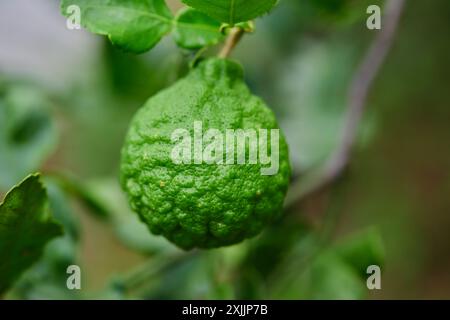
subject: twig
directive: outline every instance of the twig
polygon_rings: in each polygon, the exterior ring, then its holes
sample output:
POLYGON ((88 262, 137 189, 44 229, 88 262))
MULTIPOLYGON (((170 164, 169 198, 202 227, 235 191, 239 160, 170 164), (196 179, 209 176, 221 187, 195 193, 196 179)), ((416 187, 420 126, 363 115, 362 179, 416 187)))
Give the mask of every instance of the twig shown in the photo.
POLYGON ((235 47, 242 37, 245 31, 241 28, 237 27, 233 28, 232 28, 224 46, 218 56, 221 58, 227 58, 235 47))
POLYGON ((347 166, 356 138, 359 124, 362 118, 366 103, 368 93, 386 57, 392 46, 393 41, 406 0, 388 0, 384 15, 384 23, 381 30, 375 38, 361 64, 357 70, 351 83, 348 94, 348 107, 344 121, 344 125, 340 143, 335 151, 326 162, 324 166, 300 179, 292 185, 285 204, 288 209, 300 200, 313 193, 322 189, 338 178, 347 166))

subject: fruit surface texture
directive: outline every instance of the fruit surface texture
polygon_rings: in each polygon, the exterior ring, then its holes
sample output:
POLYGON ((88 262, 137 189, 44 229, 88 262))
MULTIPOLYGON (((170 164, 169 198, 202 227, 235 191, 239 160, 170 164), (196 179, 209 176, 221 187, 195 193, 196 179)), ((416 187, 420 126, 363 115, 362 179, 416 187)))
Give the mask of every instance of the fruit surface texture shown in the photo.
POLYGON ((279 163, 277 173, 263 176, 260 169, 267 166, 260 163, 231 164, 203 163, 174 163, 172 155, 174 145, 173 134, 176 130, 185 129, 194 137, 194 123, 201 123, 203 132, 214 129, 224 133, 228 130, 242 130, 279 129, 275 116, 260 98, 252 94, 243 80, 243 71, 240 65, 230 60, 213 58, 199 62, 187 76, 148 100, 135 116, 131 123, 122 152, 121 169, 121 184, 127 195, 131 207, 154 234, 163 236, 183 249, 220 247, 234 244, 255 236, 280 215, 290 176, 288 148, 283 135, 279 133, 279 163))

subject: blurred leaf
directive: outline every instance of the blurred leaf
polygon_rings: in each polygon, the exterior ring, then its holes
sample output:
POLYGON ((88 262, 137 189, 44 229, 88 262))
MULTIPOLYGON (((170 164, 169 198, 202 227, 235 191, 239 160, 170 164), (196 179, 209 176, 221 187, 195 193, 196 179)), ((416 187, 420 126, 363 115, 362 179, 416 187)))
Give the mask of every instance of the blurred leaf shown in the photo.
POLYGON ((78 220, 75 216, 70 205, 70 200, 68 196, 63 189, 59 186, 58 182, 55 178, 49 177, 44 177, 45 186, 46 186, 50 205, 50 209, 55 220, 63 225, 66 234, 67 234, 75 241, 79 239, 80 233, 80 224, 78 220))
POLYGON ((363 299, 367 293, 365 282, 360 276, 354 268, 333 251, 321 249, 317 247, 312 251, 306 250, 303 257, 298 254, 291 255, 292 262, 285 261, 284 266, 276 271, 273 281, 274 286, 272 286, 267 290, 271 298, 278 299, 363 299))
POLYGON ((218 21, 232 25, 241 22, 248 21, 268 13, 276 4, 278 0, 182 0, 183 3, 207 14, 218 21))
POLYGON ((145 254, 152 254, 164 252, 168 253, 173 252, 179 252, 180 250, 162 237, 151 234, 149 230, 145 224, 139 220, 138 215, 131 211, 126 198, 118 183, 117 179, 103 179, 99 180, 93 180, 88 183, 86 188, 90 194, 94 196, 109 213, 112 224, 115 232, 123 243, 130 248, 145 254))
POLYGON ((109 210, 101 200, 97 198, 95 194, 91 192, 86 186, 86 185, 79 181, 75 178, 66 174, 61 174, 57 173, 51 177, 51 181, 59 186, 66 194, 70 195, 79 200, 82 204, 86 206, 92 214, 99 218, 104 219, 109 217, 109 210))
POLYGON ((131 249, 144 254, 153 254, 167 251, 174 252, 179 250, 162 237, 151 234, 145 224, 139 220, 136 214, 128 210, 126 211, 116 212, 113 221, 114 228, 117 235, 124 245, 125 245, 131 249))
POLYGON ((187 9, 181 11, 179 15, 176 18, 174 37, 175 41, 180 47, 188 49, 198 49, 216 44, 223 40, 224 36, 220 31, 221 23, 201 12, 194 9, 187 8, 187 9))
MULTIPOLYGON (((312 231, 305 223, 302 219, 295 215, 288 215, 270 226, 259 236, 245 243, 248 247, 240 264, 236 269, 240 271, 236 273, 237 294, 239 299, 262 299, 272 295, 271 279, 281 270, 282 275, 290 272, 288 268, 293 265, 292 256, 292 252, 297 250, 301 253, 301 257, 296 257, 294 271, 296 275, 306 262, 305 259, 315 250, 316 246, 312 231)), ((277 285, 284 287, 277 278, 277 285)))
POLYGON ((38 169, 41 164, 53 149, 56 143, 56 129, 51 119, 49 111, 49 103, 46 97, 37 89, 29 85, 18 85, 6 85, 0 92, 0 190, 6 190, 11 186, 30 172, 38 169))
POLYGON ((366 282, 367 277, 366 270, 369 265, 381 265, 384 258, 383 249, 380 236, 375 229, 369 229, 368 231, 352 236, 335 245, 325 248, 319 239, 313 234, 303 240, 289 252, 278 269, 274 271, 276 276, 272 280, 269 290, 272 298, 281 299, 364 299, 368 293, 366 282))
POLYGON ((365 297, 367 293, 367 288, 365 284, 354 269, 341 259, 338 255, 328 252, 316 259, 307 270, 301 278, 301 282, 298 288, 293 287, 291 290, 296 289, 300 298, 307 299, 361 299, 365 297))
POLYGON ((232 282, 217 280, 223 275, 220 273, 216 273, 214 264, 217 257, 217 252, 212 251, 202 251, 195 254, 189 254, 180 259, 175 260, 165 268, 156 274, 150 281, 146 280, 140 294, 140 298, 151 299, 230 299, 234 298, 234 291, 232 282))
POLYGON ((52 178, 45 177, 44 181, 46 186, 52 214, 55 220, 63 225, 65 232, 63 237, 59 237, 50 241, 45 248, 42 257, 28 270, 19 279, 8 293, 7 298, 18 299, 75 299, 80 297, 80 292, 76 290, 68 290, 66 285, 67 277, 67 267, 71 265, 77 264, 77 246, 79 238, 79 222, 76 218, 70 206, 70 199, 52 178))
POLYGON ((64 144, 59 144, 58 162, 64 164, 65 171, 76 173, 77 178, 83 180, 93 177, 117 175, 117 167, 120 162, 120 150, 131 119, 138 108, 142 106, 149 97, 170 84, 178 77, 178 72, 182 67, 182 56, 173 42, 168 39, 152 50, 151 54, 139 55, 124 52, 110 44, 107 39, 103 39, 100 54, 96 58, 94 65, 83 71, 83 80, 78 82, 63 98, 65 118, 70 129, 65 131, 64 144))
POLYGON ((280 46, 290 45, 287 40, 294 40, 304 36, 309 36, 313 34, 319 35, 335 33, 349 26, 355 26, 356 32, 362 31, 361 24, 364 24, 368 16, 366 10, 369 5, 379 5, 381 8, 385 2, 382 0, 282 0, 275 11, 269 18, 272 22, 270 28, 278 33, 282 32, 288 38, 281 39, 280 46))
POLYGON ((280 264, 292 248, 293 246, 297 246, 301 242, 308 237, 311 231, 303 221, 286 215, 282 220, 270 226, 257 238, 253 241, 251 241, 248 256, 246 257, 245 264, 250 266, 255 271, 259 272, 265 278, 280 264))
POLYGON ((137 53, 141 53, 149 50, 155 46, 161 39, 166 34, 172 30, 173 22, 173 18, 164 0, 98 0, 94 1, 90 0, 62 0, 61 5, 62 14, 70 18, 71 12, 67 9, 73 5, 77 5, 81 10, 81 24, 91 32, 103 35, 108 36, 112 43, 125 50, 137 53))
MULTIPOLYGON (((122 121, 128 123, 128 113, 132 113, 138 107, 150 96, 162 89, 167 85, 167 74, 168 72, 165 60, 171 59, 170 69, 175 69, 176 65, 170 56, 178 56, 178 52, 172 47, 168 48, 161 46, 152 51, 152 55, 137 55, 130 53, 124 52, 105 39, 102 44, 100 58, 103 65, 99 65, 96 71, 98 76, 103 78, 99 80, 104 82, 105 97, 111 96, 113 101, 103 108, 111 113, 115 109, 119 109, 120 115, 126 118, 122 121)), ((87 86, 86 90, 92 89, 87 86)), ((95 92, 97 96, 101 93, 95 92)), ((89 87, 89 82, 85 84, 89 87)))
POLYGON ((148 299, 173 299, 180 298, 183 296, 193 298, 196 296, 201 295, 209 291, 208 289, 210 281, 197 278, 195 282, 188 281, 193 278, 195 278, 197 274, 205 275, 203 267, 204 267, 199 256, 192 256, 177 262, 176 264, 172 264, 157 276, 152 281, 147 283, 143 296, 148 299), (199 272, 200 268, 203 271, 199 272))
POLYGON ((66 283, 68 275, 66 271, 68 266, 77 264, 76 260, 77 248, 76 244, 67 233, 64 237, 52 240, 46 247, 42 256, 37 263, 24 273, 8 293, 7 298, 16 299, 74 299, 79 297, 79 291, 75 290, 68 290, 66 283))
POLYGON ((45 177, 44 181, 47 189, 51 212, 55 220, 63 225, 65 232, 64 237, 59 237, 50 241, 45 248, 42 257, 29 269, 20 278, 8 293, 8 298, 17 299, 72 299, 79 298, 79 291, 75 290, 68 290, 66 284, 68 275, 66 271, 68 266, 77 264, 77 246, 79 238, 79 222, 76 218, 70 206, 70 199, 52 178, 45 177))
POLYGON ((99 300, 123 300, 136 298, 137 299, 139 297, 127 297, 125 294, 121 278, 117 279, 113 278, 107 286, 107 287, 100 292, 90 297, 90 299, 99 300))
POLYGON ((342 11, 346 5, 346 3, 349 1, 345 0, 307 0, 316 7, 320 8, 325 11, 334 13, 342 11))
POLYGON ((54 222, 50 214, 48 200, 46 191, 40 180, 40 174, 32 174, 8 192, 4 200, 0 205, 0 294, 6 290, 17 280, 19 276, 35 262, 41 256, 44 247, 49 240, 62 234, 62 229, 60 225, 54 222))
MULTIPOLYGON (((287 137, 294 166, 303 172, 319 165, 328 158, 335 149, 340 141, 340 136, 347 105, 347 90, 358 60, 357 47, 348 45, 348 41, 355 41, 344 37, 338 37, 324 41, 305 41, 301 46, 298 54, 285 62, 285 67, 279 71, 280 76, 274 83, 278 84, 279 102, 284 107, 280 116, 280 121, 287 137)), ((366 134, 364 138, 366 143, 374 132, 374 123, 375 117, 364 118, 361 128, 366 134)))
POLYGON ((378 4, 376 5, 382 6, 384 1, 378 0, 360 0, 356 1, 352 0, 305 0, 302 5, 310 6, 315 9, 322 19, 324 18, 329 20, 333 20, 337 22, 344 23, 353 23, 365 17, 367 17, 366 10, 369 5, 378 4))
POLYGON ((384 257, 384 249, 382 239, 380 234, 376 229, 371 229, 352 236, 336 245, 333 249, 342 259, 344 261, 348 264, 363 278, 367 277, 366 271, 368 266, 373 265, 377 265, 381 267, 383 265, 384 257))

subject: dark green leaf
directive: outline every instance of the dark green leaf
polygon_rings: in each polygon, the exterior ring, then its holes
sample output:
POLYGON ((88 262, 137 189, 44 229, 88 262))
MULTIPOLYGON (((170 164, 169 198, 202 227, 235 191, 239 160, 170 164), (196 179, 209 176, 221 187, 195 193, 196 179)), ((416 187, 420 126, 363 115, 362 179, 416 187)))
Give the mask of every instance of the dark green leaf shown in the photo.
POLYGON ((207 14, 218 21, 232 25, 241 22, 248 21, 268 13, 276 4, 278 0, 182 0, 182 2, 207 14))
POLYGON ((334 250, 344 261, 354 268, 356 272, 364 278, 368 276, 366 272, 368 266, 373 265, 382 266, 384 259, 384 249, 381 237, 378 231, 374 229, 371 229, 350 237, 336 246, 334 250))
POLYGON ((284 260, 284 265, 276 271, 277 276, 270 290, 272 298, 279 299, 364 299, 368 293, 366 285, 367 274, 366 270, 369 265, 377 265, 381 266, 384 258, 383 249, 380 236, 376 230, 370 228, 368 231, 352 236, 336 245, 326 248, 321 245, 314 247, 315 240, 313 236, 310 241, 298 244, 290 254, 284 260))
POLYGON ((64 299, 75 299, 80 297, 80 290, 67 290, 66 282, 68 275, 66 271, 68 266, 76 264, 77 251, 78 249, 71 236, 65 233, 64 237, 60 237, 50 241, 46 247, 42 256, 36 264, 26 271, 8 292, 6 299, 55 299, 59 300, 64 299))
POLYGON ((365 281, 362 281, 357 272, 346 263, 337 255, 327 252, 316 259, 311 265, 302 277, 302 286, 298 287, 299 294, 299 298, 308 299, 363 299, 366 295, 368 291, 365 285, 365 281))
POLYGON ((80 265, 77 260, 79 232, 79 222, 70 205, 70 199, 58 185, 53 178, 45 177, 44 180, 48 195, 50 208, 53 216, 55 220, 63 225, 65 232, 64 236, 53 239, 47 244, 41 257, 33 266, 26 271, 8 292, 7 299, 75 299, 80 298, 80 290, 68 290, 66 284, 67 276, 67 267, 71 265, 80 265))
POLYGON ((61 187, 56 179, 51 177, 43 177, 44 182, 46 187, 49 200, 50 209, 55 220, 61 224, 65 230, 65 234, 69 235, 71 239, 75 241, 79 239, 80 235, 80 224, 73 212, 70 203, 69 195, 61 187))
POLYGON ((21 84, 15 85, 6 85, 0 93, 0 190, 6 191, 10 186, 14 184, 30 172, 38 169, 40 165, 53 149, 56 143, 56 129, 51 119, 49 111, 49 103, 46 97, 37 89, 29 85, 21 84))
POLYGON ((213 265, 221 254, 212 252, 200 252, 202 253, 183 255, 177 258, 167 258, 164 260, 172 262, 164 265, 162 269, 156 270, 153 278, 149 281, 143 281, 137 297, 142 299, 200 299, 204 297, 208 297, 212 299, 234 299, 233 285, 228 281, 218 279, 227 277, 224 273, 216 274, 213 265))
POLYGON ((295 260, 291 265, 288 263, 276 273, 277 277, 274 281, 274 286, 270 288, 270 294, 273 299, 363 299, 367 293, 365 282, 351 265, 350 265, 334 252, 326 250, 326 251, 318 253, 306 259, 296 254, 290 258, 295 260))
POLYGON ((45 245, 49 240, 62 234, 62 229, 60 225, 54 222, 50 214, 48 200, 46 191, 40 180, 40 174, 32 174, 8 192, 4 200, 0 205, 0 294, 6 290, 17 280, 19 276, 35 262, 41 255, 45 245))
POLYGON ((174 38, 178 46, 188 49, 197 49, 219 43, 220 41, 224 39, 224 35, 220 31, 221 23, 208 16, 201 12, 194 9, 188 9, 184 10, 177 16, 175 28, 174 38))
POLYGON ((67 8, 72 5, 77 5, 81 11, 81 24, 91 32, 103 35, 108 36, 112 43, 125 50, 137 53, 141 53, 149 50, 155 46, 163 36, 171 31, 173 24, 173 18, 164 1, 165 0, 98 0, 94 1, 90 0, 62 0, 61 5, 62 13, 67 16, 71 15, 67 8))

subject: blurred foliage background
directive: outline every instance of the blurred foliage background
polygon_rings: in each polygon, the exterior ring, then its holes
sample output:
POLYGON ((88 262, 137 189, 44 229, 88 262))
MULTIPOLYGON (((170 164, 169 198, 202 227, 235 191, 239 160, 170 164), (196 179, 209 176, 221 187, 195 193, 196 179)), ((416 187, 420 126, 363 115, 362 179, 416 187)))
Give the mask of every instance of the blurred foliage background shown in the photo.
MULTIPOLYGON (((17 0, 0 2, 0 192, 1 196, 30 172, 43 171, 54 216, 65 226, 65 235, 49 243, 42 258, 26 272, 6 297, 34 299, 111 298, 186 298, 195 299, 232 298, 323 298, 450 298, 450 76, 450 3, 446 0, 409 0, 392 50, 370 94, 366 113, 360 127, 356 151, 344 176, 332 188, 307 199, 258 237, 232 247, 208 251, 182 252, 161 238, 152 236, 129 209, 118 184, 120 150, 130 118, 149 96, 171 84, 186 73, 193 53, 180 51, 169 37, 148 53, 136 56, 116 50, 104 39, 81 30, 68 31, 56 0, 17 0), (382 264, 382 290, 368 291, 366 285, 366 267, 370 264, 382 264), (76 263, 82 267, 82 291, 69 291, 66 287, 66 267, 76 263)), ((378 0, 282 0, 272 14, 256 21, 256 33, 245 37, 232 56, 244 64, 247 81, 254 92, 263 97, 274 110, 287 136, 296 178, 319 166, 336 147, 347 102, 346 95, 350 80, 375 33, 365 28, 368 4, 384 4, 378 0)), ((181 7, 179 1, 168 1, 172 9, 181 7)))

